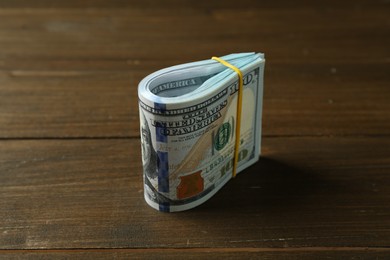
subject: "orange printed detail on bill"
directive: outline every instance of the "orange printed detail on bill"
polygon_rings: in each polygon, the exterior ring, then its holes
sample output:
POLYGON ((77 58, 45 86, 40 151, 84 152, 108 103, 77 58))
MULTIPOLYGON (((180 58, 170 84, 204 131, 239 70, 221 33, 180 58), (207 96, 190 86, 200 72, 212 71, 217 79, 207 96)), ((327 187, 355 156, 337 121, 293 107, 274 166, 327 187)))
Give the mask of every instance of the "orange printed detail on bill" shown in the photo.
POLYGON ((180 183, 177 188, 177 195, 178 199, 184 199, 189 198, 196 195, 200 193, 204 190, 204 180, 201 175, 201 171, 199 171, 186 176, 180 176, 180 183))

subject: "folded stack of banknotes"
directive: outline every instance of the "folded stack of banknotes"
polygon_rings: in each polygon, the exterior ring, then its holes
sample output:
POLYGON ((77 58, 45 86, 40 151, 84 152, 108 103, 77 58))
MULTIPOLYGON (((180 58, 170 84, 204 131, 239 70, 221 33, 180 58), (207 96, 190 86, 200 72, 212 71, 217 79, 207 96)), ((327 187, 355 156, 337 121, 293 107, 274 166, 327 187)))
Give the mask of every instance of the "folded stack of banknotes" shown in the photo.
POLYGON ((183 211, 199 205, 207 200, 226 184, 232 178, 233 167, 237 167, 237 174, 257 161, 260 155, 263 88, 264 55, 260 53, 240 53, 219 57, 239 69, 242 74, 242 97, 241 123, 237 124, 237 106, 239 82, 238 73, 217 61, 211 59, 174 66, 160 70, 144 78, 139 84, 138 88, 142 158, 144 182, 144 194, 146 202, 155 209, 166 212, 183 211), (234 164, 236 133, 237 126, 240 126, 239 147, 237 154, 238 165, 234 164))

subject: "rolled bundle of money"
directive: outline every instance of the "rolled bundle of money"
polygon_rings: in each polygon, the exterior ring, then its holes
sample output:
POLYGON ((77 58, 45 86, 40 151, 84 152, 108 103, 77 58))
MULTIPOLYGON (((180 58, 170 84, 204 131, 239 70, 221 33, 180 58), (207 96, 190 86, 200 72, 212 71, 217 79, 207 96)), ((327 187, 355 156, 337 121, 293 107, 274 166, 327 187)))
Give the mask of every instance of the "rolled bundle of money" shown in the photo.
POLYGON ((138 88, 141 142, 144 183, 144 194, 146 202, 155 209, 166 212, 183 211, 199 205, 207 200, 226 184, 233 176, 258 161, 260 155, 263 88, 264 55, 260 53, 239 53, 220 57, 242 73, 241 81, 237 72, 214 60, 207 60, 178 65, 160 70, 144 78, 139 84, 138 88), (237 105, 239 97, 242 101, 242 108, 238 112, 237 105), (239 112, 242 116, 240 122, 236 120, 239 112), (240 131, 236 136, 238 126, 240 131), (243 90, 239 91, 240 84, 243 90))

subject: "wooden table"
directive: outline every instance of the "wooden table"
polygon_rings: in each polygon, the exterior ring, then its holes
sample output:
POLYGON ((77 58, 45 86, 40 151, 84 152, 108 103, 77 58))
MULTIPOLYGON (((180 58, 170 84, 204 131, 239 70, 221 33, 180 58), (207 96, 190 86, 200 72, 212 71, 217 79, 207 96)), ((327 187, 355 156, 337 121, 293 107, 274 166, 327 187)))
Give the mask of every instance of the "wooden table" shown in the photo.
POLYGON ((0 4, 0 259, 61 258, 160 258, 164 259, 263 258, 309 259, 320 258, 390 258, 390 1, 355 0, 341 1, 189 1, 172 0, 168 1, 42 1, 2 0, 0 4), (231 181, 208 202, 192 210, 176 214, 161 213, 149 207, 143 199, 142 171, 140 153, 137 83, 148 74, 164 67, 245 50, 264 52, 266 56, 262 156, 259 162, 231 181))

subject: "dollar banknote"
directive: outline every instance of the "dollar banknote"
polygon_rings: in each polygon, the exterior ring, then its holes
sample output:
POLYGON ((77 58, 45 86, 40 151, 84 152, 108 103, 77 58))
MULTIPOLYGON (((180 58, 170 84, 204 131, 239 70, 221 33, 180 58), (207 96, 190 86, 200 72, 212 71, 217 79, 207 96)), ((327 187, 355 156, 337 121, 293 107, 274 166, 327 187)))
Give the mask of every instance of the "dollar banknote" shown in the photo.
POLYGON ((144 78, 139 84, 138 91, 141 141, 144 187, 144 196, 147 203, 154 208, 166 212, 183 211, 199 205, 207 200, 223 187, 232 177, 236 144, 236 127, 240 127, 237 174, 259 160, 261 144, 261 128, 263 89, 264 55, 260 53, 240 53, 227 55, 220 58, 239 69, 243 76, 241 123, 237 125, 237 107, 239 80, 238 73, 215 60, 207 60, 178 65, 160 70, 144 78))

